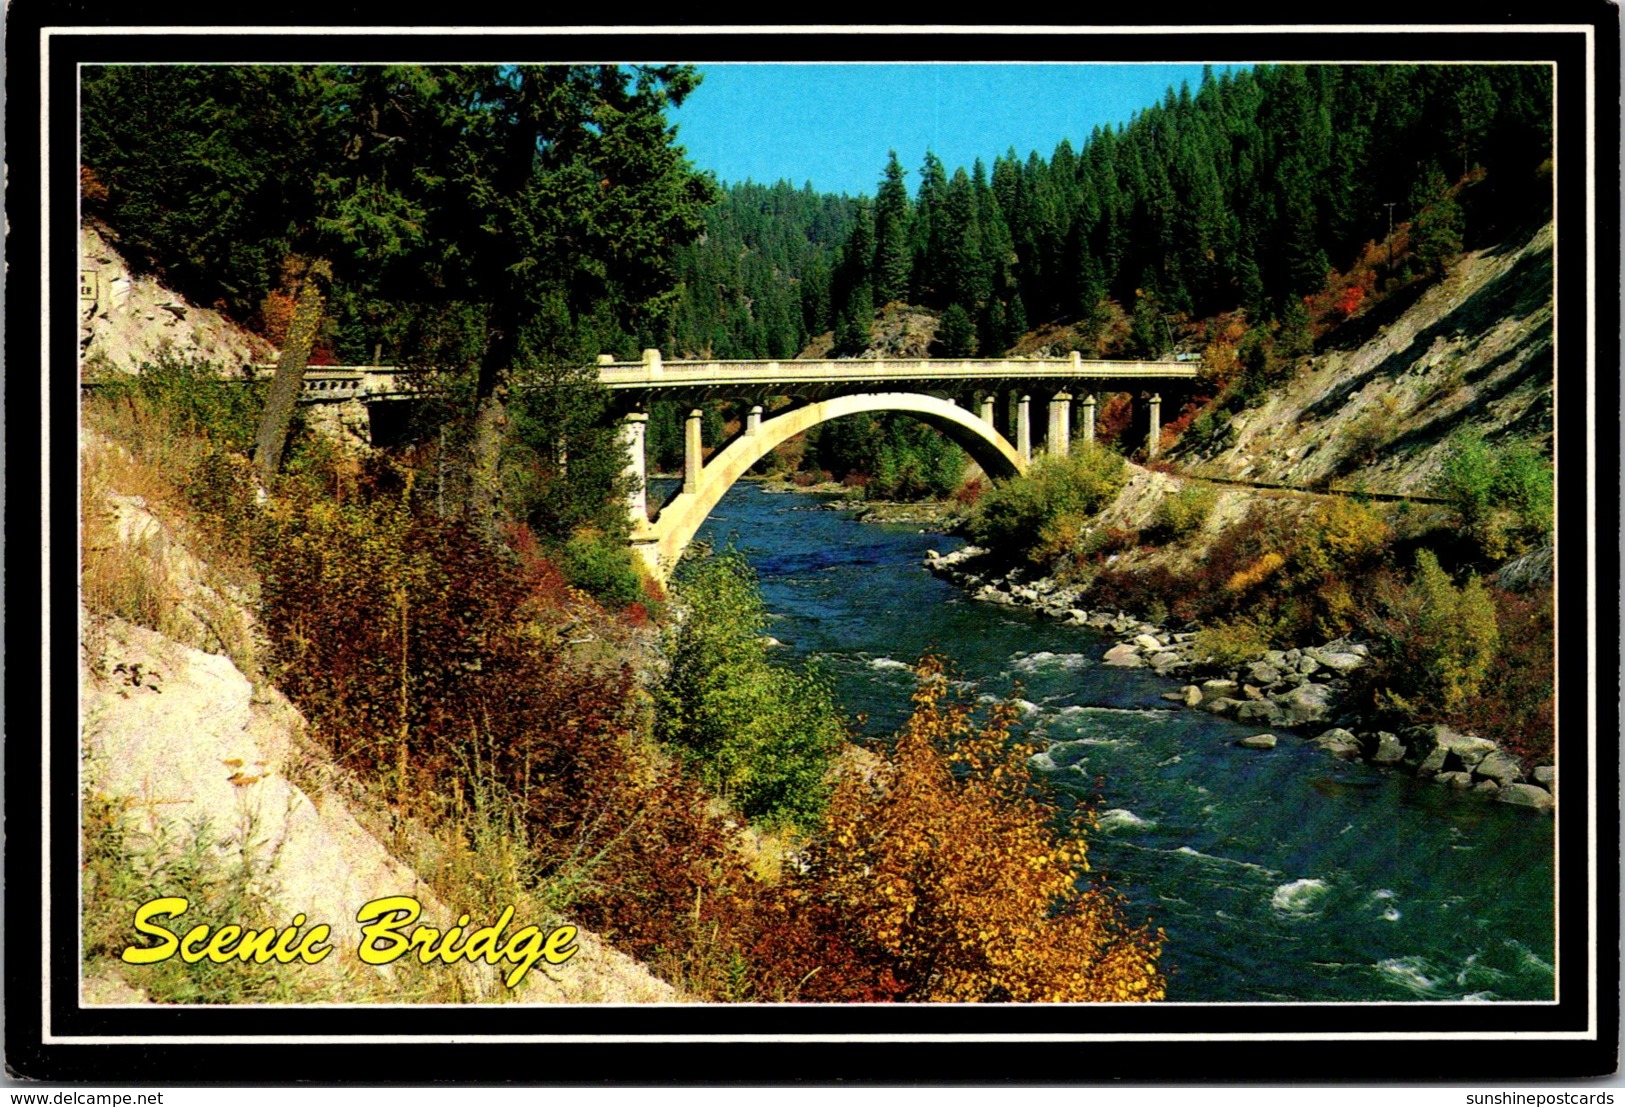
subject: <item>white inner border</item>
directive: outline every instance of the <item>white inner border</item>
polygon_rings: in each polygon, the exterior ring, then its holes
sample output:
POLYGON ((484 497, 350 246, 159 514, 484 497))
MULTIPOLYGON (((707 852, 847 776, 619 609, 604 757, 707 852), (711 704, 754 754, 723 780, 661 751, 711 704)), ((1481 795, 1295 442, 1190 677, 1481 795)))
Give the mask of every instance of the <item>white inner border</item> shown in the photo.
MULTIPOLYGON (((1593 498, 1586 503, 1586 643, 1588 727, 1586 737, 1589 792, 1587 919, 1589 979, 1587 1028, 1583 1031, 1224 1033, 1003 1033, 988 1031, 924 1034, 855 1033, 572 1035, 564 1041, 611 1044, 675 1042, 720 1043, 963 1042, 981 1040, 1008 1042, 1476 1040, 1598 1040, 1597 739, 1596 514, 1593 498)), ((892 33, 942 35, 1052 34, 1057 35, 1130 35, 1178 33, 1173 27, 990 26, 685 26, 551 27, 47 27, 40 30, 42 319, 41 324, 41 450, 49 471, 51 253, 49 48, 51 37, 66 35, 166 36, 223 34, 284 37, 339 34, 393 36, 496 35, 780 35, 892 33)), ((53 1034, 51 1024, 50 726, 51 606, 49 539, 54 490, 47 479, 41 493, 42 572, 41 647, 42 704, 41 849, 43 950, 41 984, 42 1042, 62 1045, 250 1043, 281 1044, 354 1043, 560 1043, 558 1034, 248 1035, 98 1036, 53 1034)), ((1194 28, 1193 37, 1262 33, 1280 34, 1493 32, 1581 34, 1585 42, 1585 227, 1587 326, 1585 336, 1586 473, 1595 482, 1595 447, 1596 323, 1595 85, 1595 29, 1590 25, 1550 24, 1482 25, 1256 25, 1194 28)), ((1380 1003, 1264 1005, 1272 1009, 1327 1006, 1441 1007, 1440 1002, 1380 1003)), ((380 1009, 380 1005, 270 1005, 277 1010, 380 1009)), ((1285 64, 1384 64, 1378 59, 1333 58, 1319 62, 1302 58, 1285 64)), ((1556 77, 1554 73, 1554 262, 1556 253, 1556 77)), ((1172 1004, 1160 1006, 1229 1008, 1258 1004, 1172 1004)), ((74 207, 73 249, 79 250, 78 209, 74 207)), ((435 1005, 435 1009, 456 1010, 489 1005, 435 1005)), ((1552 1006, 1553 1001, 1498 1006, 1552 1006)), ((388 1009, 416 1009, 417 1005, 382 1005, 388 1009)), ((538 1005, 516 1005, 515 1010, 538 1010, 538 1005)), ((1554 355, 1554 420, 1556 395, 1556 359, 1554 355)), ((563 1013, 578 1005, 555 1005, 563 1013)), ((849 1005, 821 1005, 839 1011, 849 1005)), ((75 120, 79 115, 76 81, 75 120)))

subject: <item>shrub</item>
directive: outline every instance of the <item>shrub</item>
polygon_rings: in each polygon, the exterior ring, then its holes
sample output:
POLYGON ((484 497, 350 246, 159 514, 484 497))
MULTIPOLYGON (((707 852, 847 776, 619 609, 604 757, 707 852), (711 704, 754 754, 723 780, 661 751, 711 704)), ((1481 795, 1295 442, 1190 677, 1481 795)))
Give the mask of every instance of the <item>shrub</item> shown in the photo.
POLYGON ((1028 744, 1010 740, 1015 708, 1005 704, 979 725, 966 707, 946 701, 947 685, 940 663, 928 659, 921 664, 913 714, 897 736, 886 763, 870 780, 855 773, 844 776, 831 802, 825 841, 810 853, 811 873, 841 907, 858 950, 883 959, 902 999, 924 1001, 1083 1002, 1161 999, 1166 985, 1157 967, 1163 935, 1127 925, 1116 897, 1104 887, 1086 885, 1087 853, 1081 812, 1067 816, 1034 785, 1028 744))
POLYGON ((625 544, 599 531, 588 529, 577 532, 565 545, 562 557, 562 568, 569 583, 603 601, 621 608, 644 597, 643 575, 640 571, 634 554, 625 544))
POLYGON ((1483 583, 1474 575, 1460 588, 1454 585, 1431 551, 1424 549, 1417 553, 1415 572, 1408 588, 1385 604, 1378 625, 1386 641, 1384 701, 1398 710, 1427 717, 1452 716, 1479 693, 1497 659, 1500 643, 1496 609, 1483 583))
POLYGON ((1096 445, 1079 444, 1069 456, 1040 458, 1026 474, 994 489, 979 502, 969 525, 976 543, 1043 563, 1074 543, 1084 521, 1115 497, 1127 479, 1122 458, 1096 445))
POLYGON ((1554 490, 1551 465, 1527 443, 1511 442, 1496 453, 1476 429, 1466 428, 1454 435, 1435 491, 1454 503, 1462 529, 1474 542, 1483 558, 1494 562, 1550 535, 1553 523, 1554 490))
POLYGON ((1189 536, 1202 529, 1216 504, 1217 495, 1209 486, 1186 483, 1176 491, 1168 493, 1156 505, 1153 515, 1152 537, 1154 541, 1178 540, 1189 536))
POLYGON ((702 780, 749 817, 771 823, 809 826, 823 809, 829 760, 845 732, 827 680, 817 672, 800 672, 770 662, 763 638, 769 620, 750 567, 737 552, 729 551, 690 564, 678 586, 688 610, 669 635, 666 644, 670 670, 656 692, 656 735, 695 765, 702 780))
POLYGON ((1253 620, 1243 617, 1231 620, 1216 622, 1197 630, 1194 642, 1196 655, 1210 657, 1213 664, 1222 669, 1233 669, 1255 658, 1271 646, 1271 634, 1253 620))

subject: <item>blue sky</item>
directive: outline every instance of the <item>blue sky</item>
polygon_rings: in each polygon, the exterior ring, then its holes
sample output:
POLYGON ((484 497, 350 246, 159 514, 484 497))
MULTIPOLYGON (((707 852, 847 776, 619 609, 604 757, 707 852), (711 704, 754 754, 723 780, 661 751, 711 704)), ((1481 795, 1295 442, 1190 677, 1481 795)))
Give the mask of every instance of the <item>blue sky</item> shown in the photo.
POLYGON ((668 114, 695 165, 728 182, 789 180, 798 187, 810 180, 817 191, 873 195, 891 149, 897 150, 912 195, 926 149, 934 151, 950 172, 981 157, 988 166, 1011 145, 1023 159, 1033 149, 1047 158, 1063 136, 1080 148, 1095 125, 1126 123, 1136 111, 1160 100, 1167 89, 1187 79, 1194 93, 1200 82, 1201 65, 1007 64, 711 64, 699 66, 705 80, 680 109, 668 114))

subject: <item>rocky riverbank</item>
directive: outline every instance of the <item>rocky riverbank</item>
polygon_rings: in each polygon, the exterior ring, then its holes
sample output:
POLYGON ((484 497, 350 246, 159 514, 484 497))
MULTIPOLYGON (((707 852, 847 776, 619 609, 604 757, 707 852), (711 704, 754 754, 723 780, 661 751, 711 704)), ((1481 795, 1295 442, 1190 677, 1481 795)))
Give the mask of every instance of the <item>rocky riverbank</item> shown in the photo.
POLYGON ((853 495, 853 487, 834 481, 802 486, 780 479, 768 478, 761 483, 762 491, 775 494, 800 493, 831 497, 817 506, 822 510, 851 511, 858 522, 880 524, 916 525, 951 534, 962 526, 967 516, 967 508, 953 501, 876 501, 853 495))
MULTIPOLYGON (((1092 627, 1119 637, 1101 660, 1107 666, 1151 669, 1159 676, 1186 680, 1182 688, 1163 697, 1189 709, 1203 710, 1268 730, 1283 729, 1311 735, 1312 744, 1335 756, 1364 760, 1454 789, 1548 812, 1555 807, 1556 773, 1552 765, 1524 766, 1494 742, 1438 724, 1414 725, 1395 732, 1368 729, 1342 709, 1351 675, 1370 659, 1367 645, 1345 639, 1301 648, 1265 651, 1237 666, 1223 666, 1199 652, 1194 631, 1173 632, 1120 611, 1091 611, 1081 605, 1083 589, 1042 577, 1029 579, 1022 568, 997 567, 980 547, 967 546, 946 555, 928 550, 925 569, 967 590, 975 600, 1002 605, 1028 607, 1068 625, 1092 627)), ((1272 749, 1276 736, 1262 732, 1239 743, 1247 748, 1272 749)))

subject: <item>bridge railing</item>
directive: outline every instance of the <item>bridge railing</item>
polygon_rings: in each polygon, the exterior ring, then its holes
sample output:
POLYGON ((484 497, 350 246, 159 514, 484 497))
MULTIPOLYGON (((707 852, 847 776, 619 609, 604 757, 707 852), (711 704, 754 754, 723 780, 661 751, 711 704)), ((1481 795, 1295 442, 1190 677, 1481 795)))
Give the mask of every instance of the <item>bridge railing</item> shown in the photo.
POLYGON ((1198 366, 1194 362, 1086 359, 1074 358, 931 359, 683 360, 672 361, 650 358, 635 362, 600 362, 599 377, 611 389, 687 386, 759 385, 855 382, 940 382, 956 380, 1174 380, 1195 378, 1198 366))

